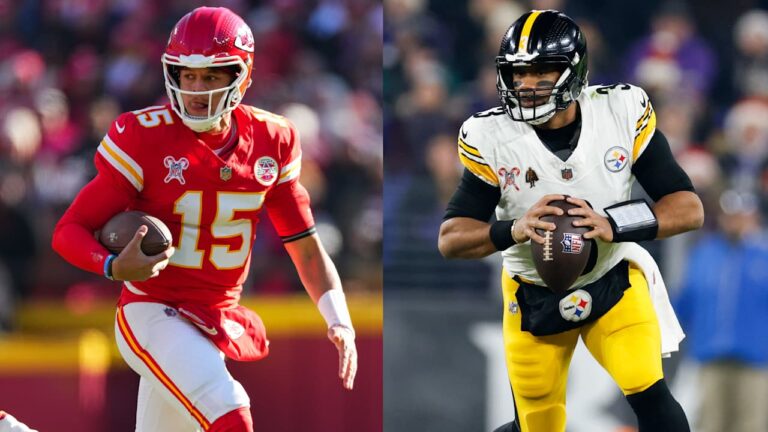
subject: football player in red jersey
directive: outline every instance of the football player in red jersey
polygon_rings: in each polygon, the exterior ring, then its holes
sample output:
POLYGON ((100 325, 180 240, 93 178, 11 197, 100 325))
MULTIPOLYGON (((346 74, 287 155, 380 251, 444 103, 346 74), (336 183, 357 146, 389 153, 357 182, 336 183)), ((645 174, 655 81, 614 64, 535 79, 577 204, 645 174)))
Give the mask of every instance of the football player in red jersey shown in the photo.
POLYGON ((268 354, 268 342, 259 316, 237 304, 249 266, 255 230, 262 209, 266 209, 306 289, 328 324, 328 336, 339 351, 339 375, 345 388, 352 389, 357 366, 354 333, 338 273, 315 232, 308 194, 299 181, 301 153, 296 129, 286 118, 239 103, 251 82, 254 43, 251 31, 241 18, 228 9, 201 7, 184 16, 172 31, 162 61, 170 104, 124 113, 118 117, 99 146, 94 160, 99 174, 83 188, 55 228, 52 247, 73 265, 123 282, 116 318, 116 339, 123 358, 140 376, 136 431, 204 430, 209 431, 253 431, 248 395, 227 370, 223 359, 256 360, 268 354), (94 239, 93 233, 114 215, 128 209, 144 211, 166 222, 174 237, 174 246, 156 256, 144 256, 139 245, 148 228, 141 226, 127 247, 115 257, 94 239))

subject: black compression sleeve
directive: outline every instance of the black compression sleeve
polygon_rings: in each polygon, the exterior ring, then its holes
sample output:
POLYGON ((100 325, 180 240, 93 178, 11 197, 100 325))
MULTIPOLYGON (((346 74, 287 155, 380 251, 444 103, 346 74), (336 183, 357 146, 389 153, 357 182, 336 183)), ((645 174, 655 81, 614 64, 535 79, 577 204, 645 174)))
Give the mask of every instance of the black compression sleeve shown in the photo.
POLYGON ((632 167, 632 172, 640 184, 654 201, 658 201, 662 196, 679 191, 695 191, 691 180, 674 159, 668 142, 665 136, 657 129, 645 150, 632 167))
POLYGON ((501 195, 500 189, 485 182, 465 168, 461 181, 448 204, 444 217, 445 220, 456 217, 468 217, 485 222, 489 221, 500 199, 501 195))

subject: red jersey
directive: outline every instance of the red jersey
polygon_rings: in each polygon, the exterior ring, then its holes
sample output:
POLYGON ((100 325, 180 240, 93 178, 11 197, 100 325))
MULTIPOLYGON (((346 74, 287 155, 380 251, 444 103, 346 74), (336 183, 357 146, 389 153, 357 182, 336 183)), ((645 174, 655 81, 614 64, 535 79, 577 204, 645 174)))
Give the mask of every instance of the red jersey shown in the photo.
POLYGON ((207 145, 166 105, 150 107, 120 115, 100 144, 94 160, 98 176, 82 190, 57 226, 54 236, 54 248, 70 262, 86 270, 102 274, 104 258, 110 253, 91 236, 116 213, 127 209, 143 211, 162 220, 170 229, 176 250, 168 266, 159 276, 143 282, 126 282, 125 286, 131 292, 168 303, 191 302, 209 305, 225 306, 237 303, 250 263, 251 249, 261 211, 266 208, 275 228, 285 242, 314 233, 314 224, 306 191, 298 181, 301 162, 301 153, 297 131, 286 118, 249 106, 239 105, 232 113, 239 141, 224 160, 207 145))

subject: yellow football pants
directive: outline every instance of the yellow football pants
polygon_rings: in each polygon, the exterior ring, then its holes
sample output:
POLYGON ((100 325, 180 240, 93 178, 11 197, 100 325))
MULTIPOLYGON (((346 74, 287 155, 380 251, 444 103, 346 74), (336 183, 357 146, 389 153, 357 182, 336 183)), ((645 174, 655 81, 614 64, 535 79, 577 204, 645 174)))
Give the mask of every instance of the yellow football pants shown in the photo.
POLYGON ((646 280, 639 269, 630 266, 629 274, 630 286, 616 305, 599 319, 576 329, 553 335, 538 337, 521 330, 521 317, 518 309, 510 310, 511 302, 517 303, 515 295, 519 285, 503 270, 502 285, 504 301, 503 330, 507 367, 517 412, 522 432, 564 432, 566 424, 565 398, 568 369, 579 335, 595 359, 609 373, 626 396, 643 391, 662 378, 661 347, 659 326, 651 300, 646 280))

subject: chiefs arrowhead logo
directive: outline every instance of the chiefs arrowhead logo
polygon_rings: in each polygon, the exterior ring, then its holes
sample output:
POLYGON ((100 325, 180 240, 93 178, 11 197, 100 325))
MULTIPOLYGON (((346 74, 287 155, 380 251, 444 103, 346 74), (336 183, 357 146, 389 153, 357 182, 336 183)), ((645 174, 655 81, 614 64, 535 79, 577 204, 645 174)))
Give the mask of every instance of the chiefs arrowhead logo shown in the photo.
POLYGON ((255 45, 254 39, 249 29, 245 26, 240 28, 234 42, 234 46, 247 52, 253 53, 255 45))

